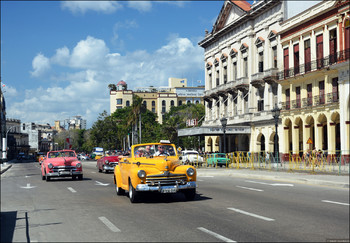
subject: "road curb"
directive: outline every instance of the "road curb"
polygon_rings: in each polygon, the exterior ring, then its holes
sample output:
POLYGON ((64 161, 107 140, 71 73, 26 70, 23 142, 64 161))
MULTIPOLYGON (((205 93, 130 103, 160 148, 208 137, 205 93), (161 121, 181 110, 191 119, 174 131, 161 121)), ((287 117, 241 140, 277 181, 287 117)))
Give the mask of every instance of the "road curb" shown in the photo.
POLYGON ((0 174, 4 173, 5 172, 10 168, 12 167, 12 164, 10 164, 3 166, 2 164, 1 167, 1 173, 0 174))

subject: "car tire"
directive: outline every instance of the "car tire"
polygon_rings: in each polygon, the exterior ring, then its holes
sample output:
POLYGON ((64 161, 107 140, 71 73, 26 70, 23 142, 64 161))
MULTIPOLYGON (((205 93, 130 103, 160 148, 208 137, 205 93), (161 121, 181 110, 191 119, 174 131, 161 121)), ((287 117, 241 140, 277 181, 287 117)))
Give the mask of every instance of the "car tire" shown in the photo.
POLYGON ((78 176, 78 180, 83 180, 83 175, 78 175, 77 178, 78 176))
POLYGON ((46 179, 45 175, 41 175, 43 181, 44 180, 46 179))
POLYGON ((45 178, 46 176, 46 180, 47 182, 50 181, 51 178, 50 177, 46 175, 45 178))
POLYGON ((118 186, 117 181, 116 179, 115 182, 115 186, 116 194, 119 195, 119 196, 124 194, 125 192, 123 188, 122 190, 122 188, 118 186))
POLYGON ((188 201, 192 201, 195 197, 196 193, 196 189, 194 188, 190 189, 183 190, 183 192, 185 196, 188 201))
POLYGON ((138 193, 132 185, 131 181, 129 179, 129 198, 131 202, 131 203, 135 203, 139 201, 139 191, 138 193))
POLYGON ((74 174, 72 177, 72 180, 76 180, 76 176, 74 174))

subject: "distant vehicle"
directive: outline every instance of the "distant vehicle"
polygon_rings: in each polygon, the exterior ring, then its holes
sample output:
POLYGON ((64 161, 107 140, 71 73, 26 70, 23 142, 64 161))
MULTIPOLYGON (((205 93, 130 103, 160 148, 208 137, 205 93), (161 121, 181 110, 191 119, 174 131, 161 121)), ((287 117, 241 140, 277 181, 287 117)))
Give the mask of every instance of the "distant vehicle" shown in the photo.
POLYGON ((200 165, 201 166, 203 164, 204 160, 202 156, 200 156, 198 152, 194 150, 183 150, 182 153, 182 160, 184 164, 196 165, 200 165))
POLYGON ((224 153, 214 153, 209 155, 207 159, 207 164, 209 165, 218 166, 222 167, 223 165, 227 167, 229 165, 230 161, 230 159, 226 157, 226 154, 224 153))
POLYGON ((114 171, 114 167, 118 164, 119 160, 119 157, 117 156, 105 156, 97 160, 97 164, 96 167, 97 167, 99 172, 105 172, 105 173, 114 171))
POLYGON ((94 158, 96 160, 100 159, 104 154, 104 149, 101 147, 94 147, 91 154, 92 154, 92 158, 94 158))
POLYGON ((78 159, 74 150, 59 150, 57 151, 49 151, 46 157, 41 164, 41 175, 43 180, 49 181, 53 177, 70 177, 74 180, 77 178, 82 181, 83 177, 82 164, 78 159))
POLYGON ((77 157, 78 159, 79 160, 89 160, 90 158, 86 155, 82 153, 80 155, 79 153, 77 157))

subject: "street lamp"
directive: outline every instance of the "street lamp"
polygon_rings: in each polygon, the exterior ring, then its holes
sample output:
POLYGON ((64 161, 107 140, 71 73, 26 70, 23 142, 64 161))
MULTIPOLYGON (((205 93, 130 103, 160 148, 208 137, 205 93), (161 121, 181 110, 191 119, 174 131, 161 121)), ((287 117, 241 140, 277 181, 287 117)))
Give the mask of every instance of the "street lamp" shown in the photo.
POLYGON ((224 148, 223 152, 226 153, 226 132, 227 118, 224 117, 220 119, 221 124, 223 129, 223 134, 224 146, 223 144, 224 148))
POLYGON ((281 109, 276 106, 271 110, 275 123, 275 135, 274 139, 275 153, 275 163, 278 163, 278 132, 278 123, 281 109))
POLYGON ((5 160, 6 162, 7 158, 7 144, 8 132, 13 128, 17 126, 15 125, 10 127, 9 127, 6 132, 6 136, 4 140, 3 141, 3 147, 2 152, 3 152, 2 156, 3 160, 5 160))

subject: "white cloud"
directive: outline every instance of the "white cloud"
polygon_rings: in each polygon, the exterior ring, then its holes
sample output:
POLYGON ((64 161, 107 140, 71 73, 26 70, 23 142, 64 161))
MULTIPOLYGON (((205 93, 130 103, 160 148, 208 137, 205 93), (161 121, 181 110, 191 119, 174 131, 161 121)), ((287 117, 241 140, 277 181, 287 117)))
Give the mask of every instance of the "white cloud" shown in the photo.
POLYGON ((32 63, 33 71, 32 73, 31 71, 32 76, 37 77, 41 76, 42 75, 50 69, 50 63, 49 59, 40 53, 33 59, 32 63))
POLYGON ((22 100, 13 97, 8 110, 9 116, 20 119, 24 122, 47 122, 51 124, 56 120, 62 120, 76 115, 80 115, 87 120, 88 129, 95 122, 99 114, 105 110, 109 113, 109 95, 108 84, 118 82, 122 80, 126 81, 130 89, 152 85, 158 87, 167 85, 168 77, 186 77, 195 71, 203 72, 203 49, 187 38, 182 38, 173 33, 167 44, 152 53, 144 50, 138 50, 124 54, 110 52, 104 41, 90 36, 78 42, 71 51, 66 47, 59 48, 51 58, 47 58, 40 54, 33 59, 33 75, 45 70, 46 74, 52 75, 51 80, 58 81, 65 80, 57 86, 57 82, 53 82, 49 88, 40 88, 27 90, 22 100), (60 66, 66 67, 62 73, 60 66))
POLYGON ((146 12, 151 10, 152 6, 152 2, 150 1, 128 1, 128 6, 131 8, 133 8, 141 12, 146 12))
POLYGON ((70 61, 70 63, 72 67, 81 68, 89 68, 99 66, 103 66, 105 60, 104 60, 109 51, 104 41, 103 40, 94 38, 90 36, 88 36, 86 40, 81 40, 73 50, 70 61))
POLYGON ((103 13, 110 14, 123 7, 122 6, 122 5, 116 1, 62 1, 61 4, 62 9, 67 9, 73 13, 75 14, 80 13, 85 14, 85 12, 90 11, 102 12, 103 13))

